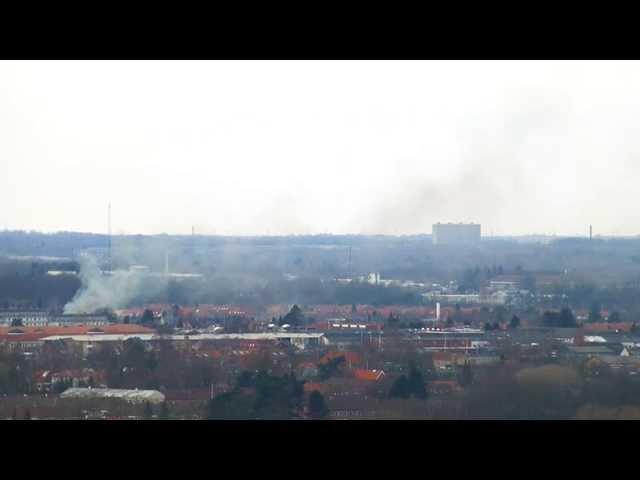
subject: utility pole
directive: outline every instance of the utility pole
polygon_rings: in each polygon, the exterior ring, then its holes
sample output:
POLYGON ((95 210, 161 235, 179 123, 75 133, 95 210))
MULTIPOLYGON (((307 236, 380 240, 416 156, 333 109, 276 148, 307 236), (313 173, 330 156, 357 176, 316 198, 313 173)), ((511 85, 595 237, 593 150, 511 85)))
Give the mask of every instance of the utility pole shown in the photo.
POLYGON ((111 204, 109 201, 108 208, 108 241, 107 264, 109 273, 111 273, 112 269, 112 259, 111 252, 112 244, 111 246, 112 241, 111 224, 111 204))

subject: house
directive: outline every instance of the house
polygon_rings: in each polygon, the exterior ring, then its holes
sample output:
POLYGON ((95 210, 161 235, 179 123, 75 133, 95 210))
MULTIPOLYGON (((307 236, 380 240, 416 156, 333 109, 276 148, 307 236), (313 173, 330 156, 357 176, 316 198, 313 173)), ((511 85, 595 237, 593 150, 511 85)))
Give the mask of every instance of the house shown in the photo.
POLYGON ((465 359, 465 355, 459 355, 449 352, 432 352, 432 359, 434 366, 436 370, 450 370, 456 366, 460 366, 464 364, 465 359))
POLYGON ((67 385, 75 387, 84 386, 88 386, 106 388, 106 373, 104 370, 84 369, 68 369, 55 372, 47 370, 36 371, 33 376, 33 381, 37 391, 48 392, 60 385, 67 385))
POLYGON ((578 356, 588 357, 599 356, 609 356, 614 355, 613 350, 607 346, 601 345, 590 345, 578 346, 574 345, 567 347, 568 351, 571 355, 578 356))
POLYGON ((317 365, 312 362, 305 362, 298 365, 297 370, 297 376, 304 380, 316 377, 318 374, 318 369, 317 365))
POLYGON ((585 332, 590 333, 615 332, 630 332, 633 326, 632 324, 628 323, 621 322, 615 323, 609 323, 599 322, 597 323, 586 323, 583 327, 585 332))

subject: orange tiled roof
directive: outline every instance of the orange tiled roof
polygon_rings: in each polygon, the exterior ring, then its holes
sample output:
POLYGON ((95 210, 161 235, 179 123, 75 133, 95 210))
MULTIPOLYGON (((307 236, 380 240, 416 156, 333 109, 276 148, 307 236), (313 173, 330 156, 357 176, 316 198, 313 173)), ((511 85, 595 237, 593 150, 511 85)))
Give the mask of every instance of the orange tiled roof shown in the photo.
POLYGON ((385 375, 383 371, 381 370, 354 369, 353 373, 356 379, 366 381, 377 381, 381 379, 385 375))
POLYGON ((315 390, 316 390, 322 393, 326 390, 326 386, 324 384, 312 382, 305 382, 303 387, 305 393, 310 393, 315 390))

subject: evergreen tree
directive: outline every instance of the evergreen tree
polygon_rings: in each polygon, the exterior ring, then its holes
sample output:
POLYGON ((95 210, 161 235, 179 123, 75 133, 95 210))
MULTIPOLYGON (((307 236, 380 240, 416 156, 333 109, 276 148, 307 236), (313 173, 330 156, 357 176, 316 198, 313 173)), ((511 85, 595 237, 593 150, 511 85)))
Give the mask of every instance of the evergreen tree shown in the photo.
POLYGON ((465 387, 471 384, 473 380, 473 372, 471 364, 466 360, 460 372, 458 381, 461 386, 465 387))
POLYGON ((409 374, 407 378, 410 394, 416 397, 422 399, 427 397, 424 377, 421 371, 417 368, 415 364, 411 363, 410 365, 409 374))
POLYGON ((168 407, 166 401, 162 403, 160 412, 159 417, 162 420, 168 420, 169 418, 169 414, 168 407))
POLYGON ((601 321, 602 317, 601 316, 601 307, 599 303, 594 301, 591 305, 589 313, 588 320, 591 322, 597 322, 601 321))
POLYGON ((321 419, 326 417, 329 412, 323 396, 319 391, 315 390, 310 393, 308 404, 309 416, 313 419, 321 419))
POLYGON ((609 315, 608 320, 609 323, 619 323, 621 320, 621 316, 619 312, 618 311, 614 311, 609 315))
POLYGON ((408 381, 407 376, 403 374, 395 380, 391 387, 389 394, 390 397, 399 398, 409 398, 410 394, 409 382, 408 381))
POLYGON ((520 320, 518 316, 514 314, 511 319, 510 322, 510 327, 516 329, 514 328, 518 328, 520 324, 520 320))
POLYGON ((423 399, 427 397, 425 382, 422 372, 412 362, 409 367, 409 375, 402 375, 393 383, 389 393, 389 396, 397 398, 407 398, 412 397, 423 399))
POLYGON ((144 324, 152 324, 154 320, 154 316, 152 311, 149 309, 145 309, 141 318, 141 323, 144 324))
POLYGON ((145 420, 151 419, 153 414, 153 410, 151 404, 147 401, 145 403, 143 416, 145 420))
POLYGON ((290 311, 284 317, 279 320, 279 325, 283 325, 287 324, 293 326, 301 326, 304 322, 304 316, 301 309, 297 305, 293 305, 290 311))

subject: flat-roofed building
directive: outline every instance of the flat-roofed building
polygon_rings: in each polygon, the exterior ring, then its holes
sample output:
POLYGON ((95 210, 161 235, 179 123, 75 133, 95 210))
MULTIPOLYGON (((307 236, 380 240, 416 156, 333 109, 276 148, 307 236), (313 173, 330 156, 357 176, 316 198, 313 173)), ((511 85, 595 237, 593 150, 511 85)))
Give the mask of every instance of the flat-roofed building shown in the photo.
POLYGON ((481 225, 473 223, 467 224, 460 223, 456 224, 452 223, 437 223, 432 226, 432 241, 433 245, 454 245, 475 244, 481 241, 481 225))

